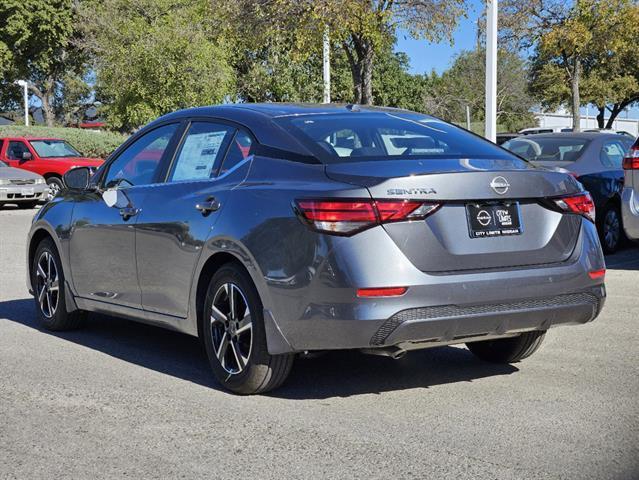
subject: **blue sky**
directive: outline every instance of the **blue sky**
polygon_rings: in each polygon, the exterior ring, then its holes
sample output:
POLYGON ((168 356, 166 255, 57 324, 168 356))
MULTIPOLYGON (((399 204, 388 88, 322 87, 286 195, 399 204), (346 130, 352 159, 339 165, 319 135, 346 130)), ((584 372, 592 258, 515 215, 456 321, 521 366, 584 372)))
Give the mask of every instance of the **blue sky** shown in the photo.
POLYGON ((439 74, 449 67, 455 55, 461 51, 473 49, 476 45, 477 19, 481 16, 484 6, 484 2, 479 0, 470 0, 471 8, 467 13, 467 17, 461 20, 454 34, 454 42, 452 46, 447 42, 433 44, 423 40, 414 40, 405 33, 400 31, 398 35, 397 51, 403 51, 409 55, 411 62, 411 73, 420 73, 430 72, 434 68, 439 74))

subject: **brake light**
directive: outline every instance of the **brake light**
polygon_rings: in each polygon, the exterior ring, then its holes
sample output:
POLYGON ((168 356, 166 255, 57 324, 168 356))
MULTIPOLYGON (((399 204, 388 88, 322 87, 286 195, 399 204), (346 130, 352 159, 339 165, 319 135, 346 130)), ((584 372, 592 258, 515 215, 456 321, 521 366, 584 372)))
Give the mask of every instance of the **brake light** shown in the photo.
POLYGON ((361 288, 357 290, 357 297, 389 297, 400 296, 406 293, 408 287, 385 287, 383 288, 361 288))
POLYGON ((554 200, 555 204, 564 212, 578 214, 583 216, 594 222, 595 220, 595 205, 589 193, 585 192, 574 196, 562 197, 554 200))
POLYGON ((631 148, 626 156, 623 161, 623 169, 628 170, 639 170, 639 144, 631 148))
POLYGON ((317 230, 323 232, 341 235, 349 235, 382 223, 421 219, 433 213, 440 205, 432 202, 410 201, 360 199, 333 199, 329 200, 301 199, 296 202, 296 209, 298 213, 306 222, 317 230))

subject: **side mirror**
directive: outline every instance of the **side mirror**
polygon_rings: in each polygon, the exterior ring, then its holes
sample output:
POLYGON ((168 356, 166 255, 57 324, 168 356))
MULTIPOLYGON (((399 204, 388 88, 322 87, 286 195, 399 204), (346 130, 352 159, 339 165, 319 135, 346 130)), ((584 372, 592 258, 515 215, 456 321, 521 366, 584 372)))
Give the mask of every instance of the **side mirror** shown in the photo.
POLYGON ((128 197, 124 191, 120 189, 115 188, 113 189, 109 189, 103 192, 102 195, 103 200, 107 206, 115 208, 123 209, 130 206, 130 202, 128 197))
POLYGON ((31 160, 32 158, 32 154, 30 152, 26 151, 25 150, 22 154, 22 160, 31 160))
POLYGON ((86 190, 88 186, 91 175, 90 169, 87 167, 76 167, 66 172, 63 177, 64 182, 67 188, 74 190, 86 190))

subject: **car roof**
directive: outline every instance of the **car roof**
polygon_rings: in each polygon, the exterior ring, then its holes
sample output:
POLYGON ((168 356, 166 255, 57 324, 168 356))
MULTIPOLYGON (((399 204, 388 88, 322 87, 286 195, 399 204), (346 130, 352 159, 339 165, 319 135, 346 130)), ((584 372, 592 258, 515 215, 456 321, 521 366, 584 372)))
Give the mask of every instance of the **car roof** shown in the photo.
POLYGON ((364 112, 373 112, 377 113, 392 112, 416 113, 406 110, 388 107, 380 107, 363 105, 341 104, 290 103, 268 102, 266 103, 246 103, 228 104, 213 106, 198 107, 179 111, 168 115, 193 116, 215 116, 221 114, 232 114, 252 112, 273 118, 284 116, 295 115, 326 114, 333 113, 364 112))
POLYGON ((605 138, 629 138, 622 135, 614 133, 590 132, 555 132, 553 133, 548 133, 530 134, 521 137, 523 138, 530 139, 553 138, 572 138, 588 140, 598 139, 605 138))
POLYGON ((18 140, 39 141, 64 141, 63 139, 50 137, 27 136, 6 136, 4 137, 0 137, 0 140, 18 140))

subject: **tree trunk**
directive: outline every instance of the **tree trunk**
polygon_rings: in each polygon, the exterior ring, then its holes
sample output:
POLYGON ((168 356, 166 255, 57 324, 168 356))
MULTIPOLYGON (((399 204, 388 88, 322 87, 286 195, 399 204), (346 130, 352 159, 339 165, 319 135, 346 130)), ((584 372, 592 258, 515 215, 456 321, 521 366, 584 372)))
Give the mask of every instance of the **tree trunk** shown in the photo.
POLYGON ((574 61, 573 71, 571 77, 572 116, 573 128, 573 132, 580 132, 580 122, 581 118, 580 111, 580 95, 579 88, 581 64, 580 60, 577 56, 574 61))
POLYGON ((50 102, 50 98, 48 93, 44 93, 41 99, 42 105, 43 114, 47 127, 53 127, 54 125, 55 116, 50 102))
POLYGON ((604 128, 605 120, 605 112, 606 108, 605 106, 603 107, 598 107, 598 113, 596 118, 597 120, 598 128, 604 128))
POLYGON ((362 96, 361 103, 365 105, 369 105, 373 104, 372 81, 374 58, 374 53, 372 48, 368 48, 365 53, 362 59, 362 96))
POLYGON ((354 92, 354 103, 361 104, 373 104, 372 82, 372 78, 374 63, 374 51, 371 44, 357 36, 351 35, 352 46, 345 42, 343 45, 350 67, 352 76, 354 92))

